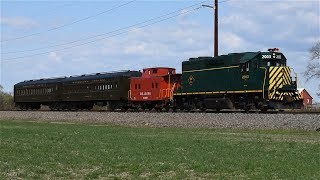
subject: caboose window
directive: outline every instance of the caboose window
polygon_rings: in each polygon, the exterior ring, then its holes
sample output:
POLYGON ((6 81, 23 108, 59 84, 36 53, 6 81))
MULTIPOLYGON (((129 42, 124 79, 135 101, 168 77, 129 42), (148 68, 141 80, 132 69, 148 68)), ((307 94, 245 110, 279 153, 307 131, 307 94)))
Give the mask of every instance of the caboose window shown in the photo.
POLYGON ((152 88, 154 88, 154 83, 152 83, 152 88))
POLYGON ((156 83, 156 88, 158 88, 158 83, 156 83))
POLYGON ((153 69, 153 74, 157 74, 157 69, 153 69))
POLYGON ((138 89, 141 89, 141 84, 138 84, 138 89))
POLYGON ((137 84, 135 84, 135 89, 137 89, 137 84))

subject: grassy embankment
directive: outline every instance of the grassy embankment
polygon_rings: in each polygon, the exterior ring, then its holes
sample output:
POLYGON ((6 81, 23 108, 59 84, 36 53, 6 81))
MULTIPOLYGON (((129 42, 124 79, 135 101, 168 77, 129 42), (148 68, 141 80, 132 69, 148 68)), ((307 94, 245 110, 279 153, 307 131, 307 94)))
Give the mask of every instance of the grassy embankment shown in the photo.
POLYGON ((166 128, 138 128, 89 124, 61 124, 45 122, 31 122, 7 120, 0 120, 0 179, 14 179, 18 178, 29 179, 49 179, 64 178, 68 179, 99 178, 112 178, 129 179, 144 178, 151 179, 158 178, 179 179, 200 177, 210 179, 225 178, 292 179, 315 179, 320 177, 320 132, 314 132, 279 130, 275 131, 231 130, 188 129, 166 128))

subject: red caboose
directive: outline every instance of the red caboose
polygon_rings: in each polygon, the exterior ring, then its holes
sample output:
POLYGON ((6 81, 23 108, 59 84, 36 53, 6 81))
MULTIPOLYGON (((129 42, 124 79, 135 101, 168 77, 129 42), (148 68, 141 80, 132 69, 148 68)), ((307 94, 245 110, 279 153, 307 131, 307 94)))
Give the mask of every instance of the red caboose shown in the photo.
POLYGON ((131 105, 135 108, 149 109, 150 110, 153 108, 160 110, 164 108, 168 110, 172 102, 173 98, 173 94, 181 85, 181 74, 176 74, 176 70, 174 68, 159 67, 155 68, 149 68, 143 69, 142 77, 135 77, 130 79, 130 89, 128 94, 131 105))

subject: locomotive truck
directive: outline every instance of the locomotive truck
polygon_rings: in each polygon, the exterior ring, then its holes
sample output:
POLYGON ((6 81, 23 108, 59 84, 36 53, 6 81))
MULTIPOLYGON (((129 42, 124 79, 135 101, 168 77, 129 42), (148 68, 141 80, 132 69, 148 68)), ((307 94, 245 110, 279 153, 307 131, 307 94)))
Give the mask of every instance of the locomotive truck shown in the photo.
POLYGON ((39 109, 41 105, 47 105, 53 110, 76 109, 92 109, 93 105, 108 106, 111 110, 118 109, 127 110, 128 108, 139 109, 154 109, 159 110, 180 109, 186 111, 196 109, 204 110, 209 109, 221 110, 222 109, 259 109, 264 111, 270 109, 302 108, 302 98, 297 89, 297 75, 291 67, 287 66, 287 58, 276 48, 263 52, 254 52, 232 53, 215 57, 204 57, 190 58, 189 60, 182 62, 182 74, 177 74, 174 68, 161 67, 149 68, 143 69, 143 72, 137 71, 129 71, 109 73, 99 73, 88 75, 48 79, 43 79, 26 81, 19 83, 14 86, 14 99, 17 107, 24 110, 33 109, 39 109))

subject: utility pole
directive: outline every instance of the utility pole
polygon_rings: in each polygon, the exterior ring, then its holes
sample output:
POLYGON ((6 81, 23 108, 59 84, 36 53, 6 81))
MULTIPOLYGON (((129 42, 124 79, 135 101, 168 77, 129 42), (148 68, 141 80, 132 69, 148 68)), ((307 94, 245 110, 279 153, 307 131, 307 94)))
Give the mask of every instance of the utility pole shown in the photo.
POLYGON ((215 9, 214 16, 215 16, 214 21, 214 57, 217 57, 218 55, 218 0, 215 0, 215 6, 214 11, 215 9))
POLYGON ((214 7, 209 5, 201 5, 204 7, 210 8, 214 9, 214 40, 213 47, 214 57, 217 57, 218 55, 218 0, 215 0, 214 5, 214 7))

